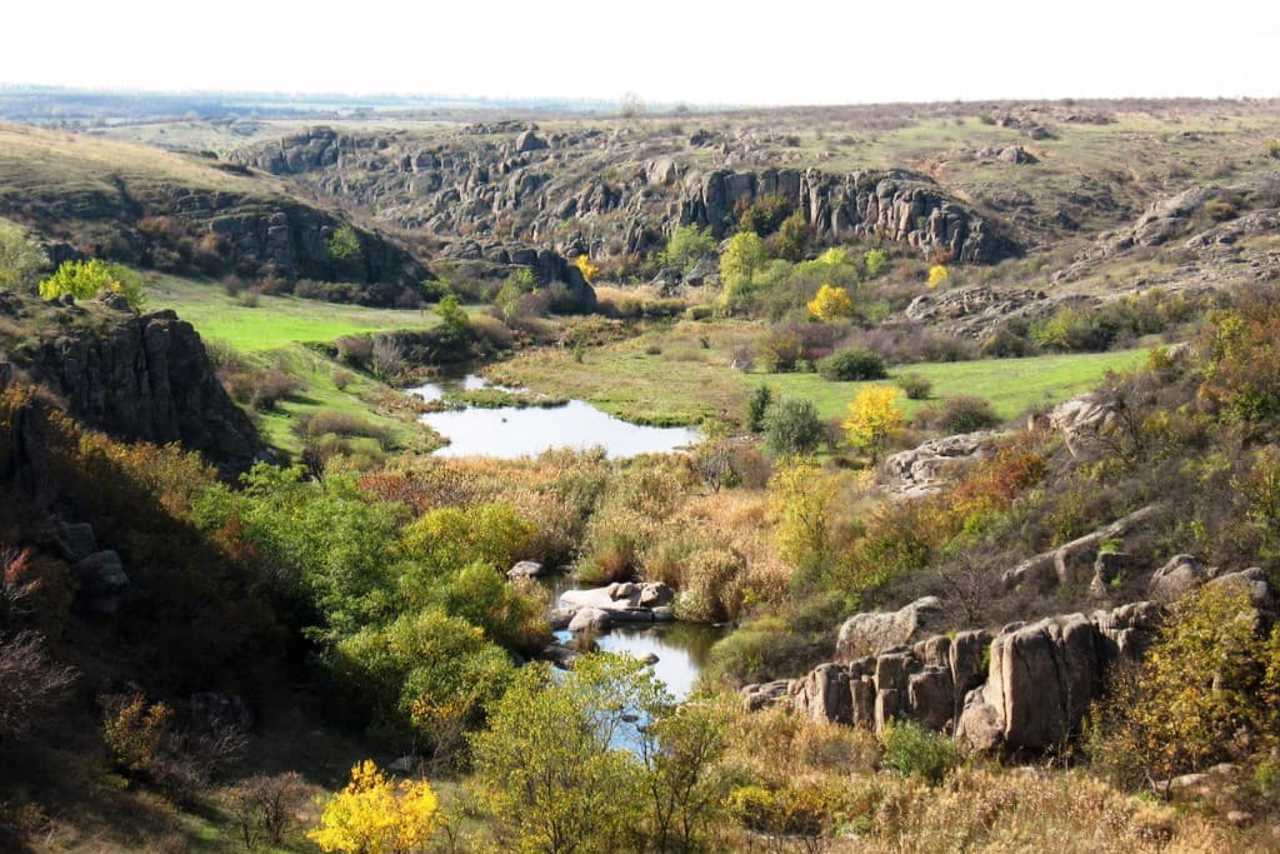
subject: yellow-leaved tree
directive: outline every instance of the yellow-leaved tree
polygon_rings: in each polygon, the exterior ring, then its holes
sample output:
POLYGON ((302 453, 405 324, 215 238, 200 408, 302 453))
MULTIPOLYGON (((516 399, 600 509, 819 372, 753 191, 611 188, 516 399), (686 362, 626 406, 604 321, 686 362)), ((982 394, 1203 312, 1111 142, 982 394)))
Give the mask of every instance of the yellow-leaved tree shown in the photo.
POLYGON ((438 799, 426 781, 405 781, 395 784, 383 774, 372 760, 365 760, 352 768, 350 781, 344 790, 327 801, 318 827, 307 835, 324 851, 345 854, 405 854, 423 848, 437 826, 438 799))
POLYGON ((575 259, 574 263, 588 283, 592 283, 600 271, 599 266, 592 263, 587 254, 581 254, 575 259))
POLYGON ((927 284, 930 289, 936 289, 942 286, 949 280, 950 276, 948 268, 940 263, 930 267, 927 284))
POLYGON ((793 458, 782 463, 769 481, 769 508, 774 520, 774 536, 782 557, 801 572, 812 575, 824 569, 831 556, 831 528, 829 509, 836 496, 835 482, 810 458, 793 458))
POLYGON ((900 391, 892 386, 874 385, 862 389, 849 404, 847 417, 843 424, 849 443, 855 448, 869 453, 873 460, 877 459, 885 443, 904 424, 904 413, 898 402, 900 391))
POLYGON ((815 296, 807 305, 808 310, 811 316, 823 322, 831 322, 839 319, 851 317, 854 312, 854 304, 846 288, 836 287, 828 283, 823 283, 815 296))

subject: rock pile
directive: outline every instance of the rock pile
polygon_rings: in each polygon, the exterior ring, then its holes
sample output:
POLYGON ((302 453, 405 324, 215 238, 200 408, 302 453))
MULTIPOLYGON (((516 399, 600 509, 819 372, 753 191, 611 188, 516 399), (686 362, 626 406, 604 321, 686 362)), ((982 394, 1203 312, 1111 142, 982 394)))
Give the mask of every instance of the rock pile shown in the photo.
POLYGON ((566 591, 560 596, 558 613, 552 623, 564 623, 570 631, 604 631, 619 623, 639 623, 668 622, 674 619, 672 604, 675 592, 663 582, 640 583, 623 582, 592 589, 566 591))

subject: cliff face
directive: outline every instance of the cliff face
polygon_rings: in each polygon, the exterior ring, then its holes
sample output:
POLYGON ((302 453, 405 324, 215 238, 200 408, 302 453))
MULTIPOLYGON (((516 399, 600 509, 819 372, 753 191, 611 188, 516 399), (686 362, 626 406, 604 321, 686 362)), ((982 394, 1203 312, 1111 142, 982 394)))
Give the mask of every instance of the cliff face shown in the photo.
POLYGON ((0 333, 0 361, 12 365, 0 373, 0 380, 22 379, 46 387, 81 423, 122 439, 163 443, 178 442, 229 471, 247 468, 263 448, 249 417, 233 403, 218 381, 198 333, 169 310, 140 315, 101 304, 67 305, 43 303, 36 299, 0 294, 0 320, 7 320, 6 328, 22 330, 22 337, 0 333))
POLYGON ((919 249, 925 255, 944 249, 960 262, 992 263, 1021 252, 1021 248, 981 215, 951 197, 928 177, 900 170, 832 174, 813 169, 693 169, 694 156, 651 157, 642 143, 596 130, 540 135, 533 129, 514 136, 511 128, 483 128, 448 142, 428 144, 407 134, 347 134, 321 127, 234 153, 233 161, 296 181, 321 194, 361 204, 380 220, 400 228, 421 230, 451 245, 445 255, 489 254, 504 241, 552 245, 563 254, 620 255, 658 249, 676 224, 709 225, 717 236, 724 236, 736 222, 735 205, 768 194, 779 195, 804 214, 819 242, 837 242, 855 237, 879 237, 919 249))

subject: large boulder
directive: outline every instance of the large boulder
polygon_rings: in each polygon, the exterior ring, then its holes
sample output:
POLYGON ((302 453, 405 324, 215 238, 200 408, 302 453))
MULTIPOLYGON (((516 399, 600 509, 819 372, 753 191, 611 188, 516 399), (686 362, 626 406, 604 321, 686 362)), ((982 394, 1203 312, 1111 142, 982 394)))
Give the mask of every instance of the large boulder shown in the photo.
POLYGON ((915 448, 896 453, 888 457, 883 464, 888 489, 892 494, 905 498, 916 498, 936 493, 972 463, 989 458, 994 448, 994 441, 1000 434, 988 430, 928 440, 915 448))
POLYGON ((515 144, 515 148, 517 152, 522 153, 545 149, 550 147, 548 142, 537 134, 535 130, 529 129, 520 134, 516 139, 515 144))
POLYGON ((1209 574, 1201 563, 1193 555, 1180 554, 1174 556, 1154 573, 1149 582, 1149 593, 1153 599, 1163 602, 1172 602, 1199 587, 1208 580, 1209 574))
POLYGON ((663 582, 636 583, 625 582, 611 584, 603 587, 568 591, 561 594, 556 613, 562 617, 568 615, 567 629, 575 632, 588 630, 603 631, 620 623, 668 622, 674 618, 671 606, 675 592, 663 582))
POLYGON ((857 614, 845 621, 837 632, 836 661, 848 662, 868 655, 875 655, 894 648, 908 645, 922 638, 936 619, 941 615, 942 603, 937 597, 930 596, 919 599, 894 612, 868 612, 857 614))

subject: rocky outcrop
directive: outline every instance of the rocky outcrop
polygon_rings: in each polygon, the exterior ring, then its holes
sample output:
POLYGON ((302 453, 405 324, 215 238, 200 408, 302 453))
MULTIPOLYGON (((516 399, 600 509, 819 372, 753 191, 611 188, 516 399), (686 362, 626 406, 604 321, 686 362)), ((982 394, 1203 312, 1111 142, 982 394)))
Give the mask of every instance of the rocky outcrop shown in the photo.
POLYGON ((903 317, 912 322, 933 327, 955 336, 979 340, 985 339, 1010 322, 1016 320, 1030 322, 1050 315, 1065 305, 1096 304, 1098 300, 1088 297, 1050 297, 1045 292, 1031 289, 997 288, 986 286, 969 286, 921 294, 912 300, 903 313, 903 317))
POLYGON ((559 598, 559 615, 568 618, 567 628, 571 631, 605 631, 614 625, 622 623, 641 623, 668 622, 674 619, 672 604, 675 592, 663 582, 638 583, 624 582, 597 588, 567 591, 559 598))
POLYGON ((934 619, 941 615, 942 603, 938 598, 930 596, 919 599, 893 612, 864 612, 852 616, 840 626, 837 637, 836 656, 838 661, 848 661, 910 643, 922 636, 934 619))
POLYGON ((979 431, 972 433, 955 435, 926 441, 916 448, 898 452, 888 457, 883 465, 887 489, 891 495, 906 499, 922 497, 936 493, 972 464, 990 458, 1000 433, 989 431, 979 431))
POLYGON ((85 425, 125 440, 143 440, 160 444, 177 442, 230 469, 246 469, 263 450, 255 429, 243 411, 233 403, 217 379, 200 338, 191 325, 169 310, 140 315, 96 304, 74 305, 45 303, 34 298, 0 295, 0 314, 20 326, 59 330, 20 344, 0 338, 0 348, 9 349, 8 357, 27 381, 43 386, 65 404, 68 411, 85 425))
MULTIPOLYGON (((646 253, 659 248, 675 225, 708 225, 718 237, 730 232, 736 220, 735 206, 763 195, 778 195, 806 217, 817 243, 843 242, 858 237, 875 237, 911 246, 926 255, 944 251, 960 263, 991 263, 1021 252, 1021 248, 971 207, 951 197, 928 177, 900 170, 833 175, 816 170, 731 168, 727 151, 719 151, 712 162, 725 168, 696 169, 677 153, 660 155, 624 130, 611 135, 589 130, 540 135, 534 129, 504 125, 451 137, 439 134, 427 139, 403 133, 343 133, 320 127, 234 153, 233 161, 296 180, 325 196, 361 204, 380 220, 398 228, 423 231, 447 243, 476 243, 485 254, 501 236, 565 253, 577 242, 594 256, 646 253)), ((711 136, 680 142, 693 148, 714 143, 711 136)))
POLYGON ((953 734, 980 749, 1039 750, 1059 744, 1075 732, 1090 702, 1101 693, 1107 669, 1122 660, 1136 660, 1158 624, 1160 609, 1155 603, 1141 602, 1108 611, 1050 617, 1031 624, 1014 623, 993 634, 982 629, 935 636, 854 659, 821 664, 800 679, 745 686, 741 694, 748 709, 784 704, 813 719, 841 723, 880 731, 893 720, 910 720, 932 729, 953 734))
POLYGON ((1028 558, 1002 574, 1002 583, 1007 590, 1024 585, 1042 591, 1060 585, 1073 585, 1083 583, 1090 569, 1095 564, 1104 541, 1121 538, 1132 529, 1164 510, 1163 504, 1152 504, 1124 516, 1112 523, 1047 552, 1028 558))
POLYGON ((719 170, 687 177, 680 203, 680 222, 709 226, 718 237, 724 235, 735 222, 735 207, 765 195, 778 195, 801 210, 818 240, 834 242, 877 237, 908 245, 928 255, 941 250, 957 262, 992 263, 1021 253, 1020 246, 999 233, 992 223, 950 198, 928 177, 901 170, 855 172, 847 175, 833 175, 812 169, 805 171, 783 169, 746 172, 719 170))

